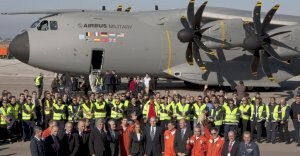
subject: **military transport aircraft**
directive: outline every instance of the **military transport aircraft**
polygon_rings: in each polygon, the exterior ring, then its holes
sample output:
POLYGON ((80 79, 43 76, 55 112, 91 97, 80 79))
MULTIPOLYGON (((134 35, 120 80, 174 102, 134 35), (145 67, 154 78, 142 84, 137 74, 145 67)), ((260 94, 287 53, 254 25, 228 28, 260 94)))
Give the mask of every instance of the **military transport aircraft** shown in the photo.
POLYGON ((279 83, 300 74, 300 46, 300 17, 283 15, 274 15, 279 8, 278 4, 265 14, 261 13, 262 1, 257 2, 252 13, 247 11, 214 7, 206 7, 207 1, 195 10, 194 5, 194 0, 190 0, 187 9, 162 10, 135 12, 130 12, 131 7, 123 11, 120 5, 116 11, 95 10, 64 10, 33 12, 3 13, 7 15, 24 14, 49 14, 32 24, 31 28, 16 36, 10 45, 9 49, 11 54, 24 63, 40 68, 60 73, 64 73, 88 75, 96 71, 116 70, 120 76, 134 76, 148 73, 157 78, 177 78, 189 83, 201 84, 231 86, 242 80, 246 86, 280 87, 279 83))

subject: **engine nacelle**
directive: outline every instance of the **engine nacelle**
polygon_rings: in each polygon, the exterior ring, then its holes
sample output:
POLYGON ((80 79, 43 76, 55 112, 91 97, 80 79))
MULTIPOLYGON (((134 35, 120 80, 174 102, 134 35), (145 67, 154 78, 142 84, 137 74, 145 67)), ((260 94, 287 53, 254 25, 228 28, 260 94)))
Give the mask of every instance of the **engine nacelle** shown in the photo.
POLYGON ((295 25, 291 26, 287 26, 281 27, 274 29, 267 33, 270 35, 274 34, 278 32, 291 31, 277 36, 272 37, 271 44, 275 51, 284 59, 288 59, 298 57, 300 57, 300 25, 295 25))
POLYGON ((242 46, 244 40, 246 36, 244 28, 244 23, 242 19, 231 19, 229 20, 222 20, 211 22, 206 24, 201 28, 206 28, 210 27, 208 30, 203 33, 202 41, 208 48, 213 49, 218 49, 220 48, 225 49, 229 49, 235 47, 242 46))

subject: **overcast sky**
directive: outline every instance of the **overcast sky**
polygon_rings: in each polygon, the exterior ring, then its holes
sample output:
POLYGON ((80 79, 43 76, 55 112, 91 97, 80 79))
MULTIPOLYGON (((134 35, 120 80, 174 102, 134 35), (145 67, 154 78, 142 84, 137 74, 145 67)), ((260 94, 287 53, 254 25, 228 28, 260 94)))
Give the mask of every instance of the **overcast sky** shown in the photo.
MULTIPOLYGON (((160 10, 179 8, 185 8, 190 0, 0 0, 0 12, 8 12, 31 11, 53 10, 56 9, 101 9, 102 5, 106 6, 107 10, 115 10, 118 4, 122 4, 124 8, 130 5, 133 7, 132 11, 149 10, 154 10, 154 5, 158 3, 160 10)), ((40 16, 32 15, 20 15, 8 16, 0 15, 0 36, 6 38, 8 37, 11 38, 18 34, 22 30, 29 27, 40 16)), ((283 14, 295 15, 300 16, 299 5, 300 7, 300 0, 263 0, 263 11, 265 12, 269 10, 272 6, 278 3, 281 4, 281 8, 279 9, 278 13, 283 14)), ((208 6, 213 6, 230 8, 234 8, 246 10, 252 10, 257 0, 209 0, 208 6)), ((199 6, 204 0, 196 0, 196 5, 199 6)))

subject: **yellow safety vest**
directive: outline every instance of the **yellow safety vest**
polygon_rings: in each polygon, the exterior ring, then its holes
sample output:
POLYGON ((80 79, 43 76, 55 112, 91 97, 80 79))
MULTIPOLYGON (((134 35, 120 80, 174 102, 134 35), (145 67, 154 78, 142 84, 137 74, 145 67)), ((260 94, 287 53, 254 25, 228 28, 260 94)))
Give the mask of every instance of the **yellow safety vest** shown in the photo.
POLYGON ((22 111, 22 119, 23 121, 27 121, 31 119, 31 115, 33 114, 27 114, 25 111, 25 110, 29 112, 34 110, 35 109, 35 105, 33 103, 30 109, 30 106, 26 103, 23 105, 24 107, 22 111))
POLYGON ((93 107, 94 107, 92 103, 90 105, 90 107, 89 107, 84 103, 81 105, 84 110, 83 113, 83 118, 90 119, 94 118, 93 117, 92 112, 93 107))
POLYGON ((190 114, 186 114, 186 112, 190 109, 190 105, 189 104, 185 104, 184 107, 181 103, 177 103, 177 108, 179 109, 176 109, 176 112, 177 120, 180 120, 184 118, 184 116, 186 120, 190 120, 191 115, 190 114), (183 115, 178 114, 180 113, 183 115))
MULTIPOLYGON (((143 118, 146 119, 148 118, 148 116, 150 105, 149 103, 151 102, 149 101, 144 105, 143 112, 143 118)), ((158 116, 159 114, 159 108, 160 110, 159 106, 160 107, 157 103, 154 102, 155 107, 154 110, 156 115, 158 116)))
POLYGON ((166 107, 163 103, 161 104, 160 104, 159 119, 162 121, 167 120, 171 120, 171 116, 169 115, 172 111, 171 105, 169 104, 166 105, 166 107))
POLYGON ((205 110, 207 106, 206 104, 202 104, 200 107, 198 104, 199 103, 194 103, 193 107, 194 107, 195 112, 194 119, 198 119, 198 117, 202 115, 204 109, 205 110))
POLYGON ((41 76, 37 76, 35 79, 35 86, 40 86, 41 85, 40 78, 41 80, 41 76))
POLYGON ((243 104, 241 104, 239 108, 240 111, 242 115, 241 118, 245 120, 250 120, 250 116, 245 113, 248 113, 249 109, 251 108, 249 104, 246 104, 245 108, 243 104))
POLYGON ((239 108, 237 107, 236 107, 232 110, 231 111, 230 106, 225 106, 223 107, 225 111, 225 120, 224 118, 225 123, 233 123, 238 124, 239 120, 238 118, 239 112, 238 113, 239 108))
POLYGON ((6 107, 6 111, 5 112, 4 107, 1 107, 0 110, 1 113, 0 118, 0 125, 5 125, 8 123, 1 117, 11 115, 12 113, 12 108, 10 107, 6 107))
MULTIPOLYGON (((45 108, 48 107, 46 108, 51 108, 51 105, 49 100, 45 100, 45 108)), ((51 112, 50 111, 46 111, 46 109, 44 109, 44 113, 45 115, 49 115, 51 112)))
POLYGON ((113 106, 111 110, 111 116, 109 116, 113 119, 119 119, 123 118, 124 112, 123 103, 116 104, 114 101, 112 104, 113 106))
POLYGON ((218 119, 216 118, 222 110, 223 109, 218 109, 218 111, 216 111, 213 109, 211 109, 211 115, 214 120, 214 125, 217 126, 221 126, 223 123, 223 119, 221 118, 220 120, 216 120, 218 119))
MULTIPOLYGON (((73 105, 70 105, 66 108, 68 108, 68 113, 69 111, 68 117, 68 121, 73 121, 72 115, 74 114, 74 110, 72 106, 73 105)), ((80 107, 79 105, 76 113, 75 111, 75 115, 79 118, 76 119, 81 119, 79 117, 79 113, 80 107)))
MULTIPOLYGON (((276 121, 275 122, 280 120, 282 118, 279 117, 280 111, 279 113, 280 109, 279 111, 279 105, 276 105, 273 111, 273 118, 274 120, 272 121, 276 121)), ((266 119, 269 120, 271 114, 270 110, 269 105, 266 105, 266 112, 267 116, 266 119)))
MULTIPOLYGON (((281 114, 282 112, 281 116, 281 120, 283 120, 284 119, 287 107, 291 107, 286 104, 287 105, 281 108, 281 114)), ((287 122, 289 119, 290 118, 287 118, 287 122)))
POLYGON ((98 86, 103 86, 103 81, 102 77, 96 77, 95 85, 98 86))
MULTIPOLYGON (((258 121, 260 121, 264 120, 264 116, 263 113, 265 112, 264 107, 264 105, 259 105, 258 110, 258 118, 257 116, 258 121)), ((257 107, 253 104, 251 104, 251 115, 250 119, 252 122, 254 117, 255 111, 255 107, 257 107)))
POLYGON ((127 100, 124 101, 124 106, 126 110, 127 110, 127 109, 129 105, 129 101, 127 100))
POLYGON ((12 113, 15 119, 18 120, 19 118, 20 105, 17 103, 15 103, 15 105, 8 104, 9 108, 10 106, 12 110, 12 113))
POLYGON ((102 118, 106 118, 106 112, 105 108, 106 104, 104 101, 101 103, 97 102, 94 104, 95 108, 95 112, 94 112, 96 120, 97 119, 102 118))
MULTIPOLYGON (((62 113, 56 112, 53 110, 53 120, 59 121, 60 120, 66 120, 66 113, 62 113)), ((57 109, 55 110, 60 110, 60 111, 64 109, 65 107, 65 105, 61 104, 60 106, 57 104, 53 104, 53 108, 57 109)))

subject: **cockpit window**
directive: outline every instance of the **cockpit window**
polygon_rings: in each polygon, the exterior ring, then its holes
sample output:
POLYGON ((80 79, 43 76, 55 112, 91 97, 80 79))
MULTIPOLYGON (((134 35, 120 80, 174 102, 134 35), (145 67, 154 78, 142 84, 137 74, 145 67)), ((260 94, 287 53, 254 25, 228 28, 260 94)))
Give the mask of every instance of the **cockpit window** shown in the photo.
POLYGON ((50 29, 53 30, 57 30, 58 28, 58 26, 57 21, 50 21, 50 29))
POLYGON ((44 20, 39 24, 40 25, 36 28, 41 31, 45 31, 49 30, 48 23, 48 21, 46 20, 44 20))
POLYGON ((38 26, 40 22, 41 21, 35 21, 31 26, 31 28, 34 28, 38 26))

